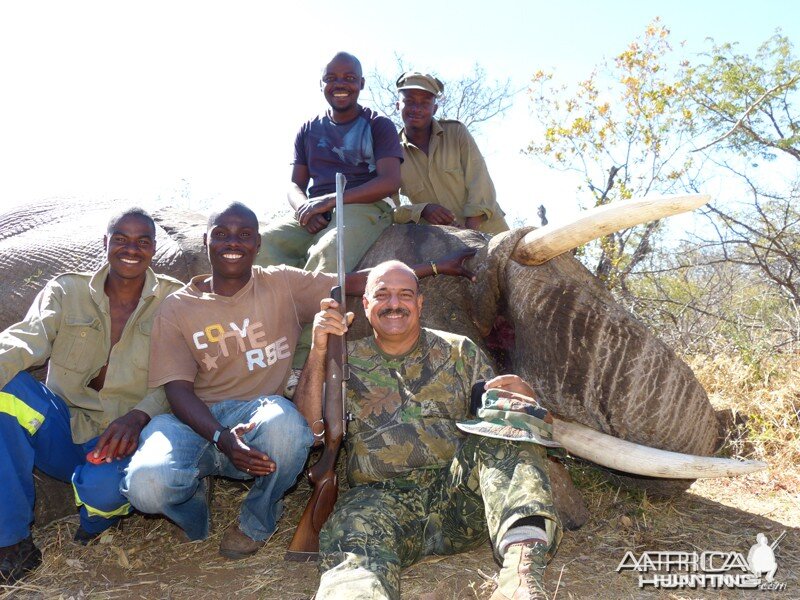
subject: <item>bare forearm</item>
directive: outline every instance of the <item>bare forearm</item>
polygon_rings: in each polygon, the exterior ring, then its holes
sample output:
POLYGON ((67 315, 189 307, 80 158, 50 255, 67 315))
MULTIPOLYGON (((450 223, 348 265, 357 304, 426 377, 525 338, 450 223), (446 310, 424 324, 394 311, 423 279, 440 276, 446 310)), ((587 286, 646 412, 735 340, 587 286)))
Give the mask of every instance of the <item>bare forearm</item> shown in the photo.
POLYGON ((384 176, 379 176, 363 184, 353 188, 349 188, 345 191, 344 198, 345 204, 366 204, 375 202, 391 196, 397 192, 400 185, 400 178, 389 175, 384 176))
POLYGON ((296 183, 292 182, 287 192, 287 198, 289 203, 295 211, 308 201, 305 191, 296 183))
POLYGON ((312 430, 315 431, 314 423, 322 419, 323 412, 322 408, 323 386, 325 379, 325 367, 326 353, 315 349, 312 347, 297 387, 294 397, 294 401, 299 412, 304 416, 312 430))
MULTIPOLYGON (((370 204, 384 199, 397 192, 397 187, 393 187, 391 182, 387 183, 379 178, 376 178, 357 187, 347 189, 343 195, 344 204, 370 204)), ((311 200, 320 203, 320 210, 327 211, 331 211, 335 209, 336 202, 335 193, 331 193, 309 199, 311 200)))
POLYGON ((165 391, 171 408, 176 417, 189 426, 204 439, 211 440, 215 431, 222 426, 213 415, 208 406, 194 393, 192 382, 175 381, 165 384, 165 391))

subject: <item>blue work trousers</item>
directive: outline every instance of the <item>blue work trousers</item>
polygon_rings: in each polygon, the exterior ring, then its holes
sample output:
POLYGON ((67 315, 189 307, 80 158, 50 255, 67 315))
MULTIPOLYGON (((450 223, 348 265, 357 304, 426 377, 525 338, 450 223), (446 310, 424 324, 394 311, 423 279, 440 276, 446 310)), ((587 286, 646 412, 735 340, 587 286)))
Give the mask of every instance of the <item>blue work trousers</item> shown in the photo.
POLYGON ((63 400, 26 372, 19 372, 0 392, 0 547, 12 545, 29 536, 33 518, 34 496, 33 466, 55 479, 72 483, 76 501, 80 506, 81 525, 88 533, 98 533, 115 524, 121 516, 131 511, 128 501, 119 491, 119 485, 130 458, 94 465, 86 461, 86 454, 95 447, 97 437, 80 445, 72 441, 69 409, 63 400))

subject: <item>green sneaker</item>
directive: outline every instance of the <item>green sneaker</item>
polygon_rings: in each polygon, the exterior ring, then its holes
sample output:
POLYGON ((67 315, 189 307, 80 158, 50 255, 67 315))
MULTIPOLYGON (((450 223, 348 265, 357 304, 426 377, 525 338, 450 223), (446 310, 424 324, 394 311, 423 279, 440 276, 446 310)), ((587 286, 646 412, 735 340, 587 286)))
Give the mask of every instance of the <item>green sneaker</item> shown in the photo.
POLYGON ((547 544, 527 541, 511 544, 506 550, 501 571, 498 578, 498 586, 489 600, 546 600, 547 596, 543 584, 545 567, 547 563, 546 551, 547 544))

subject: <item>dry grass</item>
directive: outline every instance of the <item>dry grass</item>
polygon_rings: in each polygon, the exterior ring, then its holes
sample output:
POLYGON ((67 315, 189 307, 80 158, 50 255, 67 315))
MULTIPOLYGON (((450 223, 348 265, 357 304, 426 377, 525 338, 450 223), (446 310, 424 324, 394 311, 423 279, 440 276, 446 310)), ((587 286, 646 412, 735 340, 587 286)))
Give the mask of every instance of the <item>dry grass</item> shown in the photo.
POLYGON ((689 364, 708 393, 713 406, 730 414, 727 445, 730 454, 769 461, 773 469, 790 470, 800 463, 800 354, 776 354, 761 356, 758 360, 746 362, 740 356, 718 355, 714 357, 698 356, 689 360, 689 364))
MULTIPOLYGON (((800 402, 800 357, 784 356, 749 365, 739 359, 698 357, 689 361, 718 409, 731 412, 737 425, 725 451, 769 461, 770 469, 741 478, 697 481, 687 493, 671 500, 657 500, 609 486, 595 467, 573 461, 568 466, 590 509, 593 518, 580 530, 566 533, 559 551, 548 570, 547 587, 553 598, 749 598, 755 592, 690 590, 675 591, 639 589, 636 574, 615 572, 626 551, 638 553, 648 550, 710 550, 747 552, 758 532, 766 532, 771 542, 785 529, 789 532, 776 551, 779 568, 775 578, 788 586, 779 597, 800 597, 800 469, 800 424, 797 413, 800 402)), ((283 562, 283 554, 310 491, 304 482, 287 500, 287 508, 276 535, 253 559, 229 562, 216 554, 224 527, 233 522, 246 488, 224 481, 216 486, 213 508, 213 536, 204 542, 180 543, 176 528, 163 519, 135 516, 126 520, 124 530, 111 532, 86 548, 71 542, 77 521, 74 517, 34 531, 36 541, 44 554, 44 565, 35 575, 14 587, 0 587, 0 598, 114 599, 119 598, 253 598, 291 600, 312 597, 319 581, 315 565, 283 562)), ((404 598, 421 598, 426 600, 487 599, 492 592, 497 569, 488 546, 459 556, 430 558, 406 570, 403 575, 404 598)))

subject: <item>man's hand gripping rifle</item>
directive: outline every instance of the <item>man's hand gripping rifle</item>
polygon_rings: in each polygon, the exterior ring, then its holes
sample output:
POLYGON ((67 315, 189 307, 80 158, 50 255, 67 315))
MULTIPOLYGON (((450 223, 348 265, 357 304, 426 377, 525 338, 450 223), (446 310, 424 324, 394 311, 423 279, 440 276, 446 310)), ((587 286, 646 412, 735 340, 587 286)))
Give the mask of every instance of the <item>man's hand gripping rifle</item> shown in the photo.
MULTIPOLYGON (((336 472, 336 461, 346 427, 346 414, 344 408, 346 381, 349 377, 345 336, 329 335, 327 344, 326 371, 323 408, 324 446, 321 457, 307 472, 306 476, 315 489, 303 513, 285 556, 286 560, 303 561, 316 560, 319 549, 319 532, 332 512, 338 496, 338 478, 336 472)), ((346 180, 343 174, 337 173, 336 178, 337 262, 338 285, 331 290, 331 297, 338 302, 341 315, 347 315, 346 306, 344 250, 344 222, 343 197, 346 180)))

